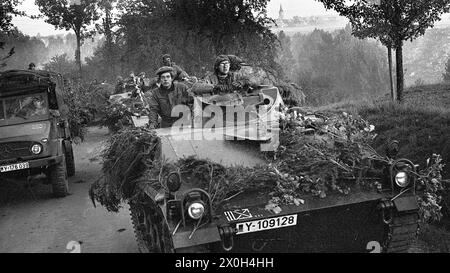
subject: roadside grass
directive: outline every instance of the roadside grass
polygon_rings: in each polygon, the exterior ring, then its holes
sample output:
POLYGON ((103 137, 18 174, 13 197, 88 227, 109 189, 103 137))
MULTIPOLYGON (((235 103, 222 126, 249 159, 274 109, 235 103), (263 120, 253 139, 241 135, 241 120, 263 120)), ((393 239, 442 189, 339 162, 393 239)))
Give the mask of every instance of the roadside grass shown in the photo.
MULTIPOLYGON (((354 115, 359 115, 375 126, 375 132, 378 134, 373 144, 374 148, 383 155, 387 143, 391 140, 398 140, 400 145, 399 156, 408 158, 422 167, 426 165, 426 160, 431 157, 433 153, 440 154, 445 162, 450 162, 450 109, 443 106, 436 106, 431 102, 418 99, 416 100, 409 100, 402 104, 386 101, 348 101, 317 108, 317 111, 326 113, 347 112, 354 115)), ((444 166, 443 174, 445 178, 450 178, 450 163, 444 166)))
POLYGON ((424 242, 426 242, 429 248, 438 250, 440 252, 450 253, 450 233, 442 227, 434 225, 427 224, 422 222, 420 225, 418 238, 424 242))

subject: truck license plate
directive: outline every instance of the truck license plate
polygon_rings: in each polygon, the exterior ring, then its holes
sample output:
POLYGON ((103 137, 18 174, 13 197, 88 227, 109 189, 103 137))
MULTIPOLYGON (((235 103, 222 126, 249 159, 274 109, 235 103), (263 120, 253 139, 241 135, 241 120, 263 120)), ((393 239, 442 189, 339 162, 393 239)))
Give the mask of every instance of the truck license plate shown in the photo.
POLYGON ((0 166, 0 172, 6 172, 18 170, 24 169, 28 169, 29 167, 29 163, 27 162, 24 162, 20 163, 12 164, 8 165, 0 166))
POLYGON ((288 216, 283 216, 272 218, 246 222, 236 224, 236 227, 238 231, 237 234, 242 234, 259 231, 280 228, 290 226, 295 226, 297 223, 297 215, 286 215, 288 216))

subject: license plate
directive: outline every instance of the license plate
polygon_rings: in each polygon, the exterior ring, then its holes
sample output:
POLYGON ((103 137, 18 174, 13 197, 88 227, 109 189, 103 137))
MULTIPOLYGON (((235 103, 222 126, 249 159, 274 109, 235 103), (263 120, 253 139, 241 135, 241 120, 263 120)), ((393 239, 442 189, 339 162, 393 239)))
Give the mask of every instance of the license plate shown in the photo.
POLYGON ((28 162, 24 162, 22 163, 12 164, 8 165, 0 166, 0 172, 6 172, 19 170, 23 169, 27 169, 29 168, 29 164, 28 162))
POLYGON ((288 216, 283 216, 272 218, 258 220, 240 223, 237 224, 236 227, 238 231, 237 234, 243 234, 247 233, 273 229, 291 226, 295 226, 297 223, 297 215, 286 215, 288 216))

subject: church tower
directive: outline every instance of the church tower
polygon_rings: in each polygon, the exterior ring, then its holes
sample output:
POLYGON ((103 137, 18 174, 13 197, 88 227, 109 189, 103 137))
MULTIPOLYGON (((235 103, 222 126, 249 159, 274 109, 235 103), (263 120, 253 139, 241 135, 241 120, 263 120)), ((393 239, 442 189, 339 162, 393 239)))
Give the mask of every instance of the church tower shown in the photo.
POLYGON ((284 20, 284 11, 281 4, 280 5, 279 16, 278 20, 280 21, 284 20))
POLYGON ((284 21, 285 21, 285 16, 284 11, 281 4, 280 5, 279 16, 277 20, 276 21, 277 26, 280 28, 286 27, 286 25, 284 21))

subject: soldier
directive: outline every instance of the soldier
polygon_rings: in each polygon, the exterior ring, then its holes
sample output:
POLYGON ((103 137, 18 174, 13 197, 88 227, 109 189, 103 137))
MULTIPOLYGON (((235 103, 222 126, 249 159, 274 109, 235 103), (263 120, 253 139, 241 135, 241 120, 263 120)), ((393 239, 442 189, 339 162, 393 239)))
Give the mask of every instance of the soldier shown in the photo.
POLYGON ((159 87, 146 94, 146 98, 148 103, 149 113, 149 128, 156 129, 158 122, 158 114, 161 118, 161 128, 171 127, 175 121, 178 120, 178 117, 171 117, 171 113, 174 106, 181 104, 187 104, 189 97, 187 86, 182 83, 174 82, 174 68, 167 66, 163 66, 157 70, 156 74, 160 83, 159 87))
POLYGON ((137 79, 135 75, 134 71, 131 71, 128 78, 126 82, 126 84, 131 85, 133 85, 137 83, 137 79))
POLYGON ((168 54, 164 54, 162 57, 162 62, 164 66, 172 67, 174 71, 174 81, 182 81, 189 77, 189 75, 179 66, 174 63, 176 62, 173 62, 171 56, 168 54))
POLYGON ((146 73, 144 72, 140 72, 138 76, 138 84, 142 92, 146 92, 150 90, 152 88, 151 85, 151 81, 150 79, 146 77, 146 73))
POLYGON ((250 83, 248 79, 238 75, 237 73, 230 71, 230 59, 228 55, 219 55, 216 59, 214 66, 214 72, 208 74, 205 78, 206 83, 214 85, 213 93, 230 93, 236 90, 240 90, 249 87, 250 83))
POLYGON ((120 76, 117 77, 117 78, 114 94, 116 94, 123 93, 124 85, 123 78, 120 76))

